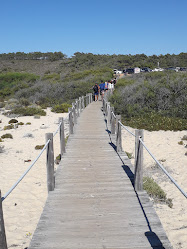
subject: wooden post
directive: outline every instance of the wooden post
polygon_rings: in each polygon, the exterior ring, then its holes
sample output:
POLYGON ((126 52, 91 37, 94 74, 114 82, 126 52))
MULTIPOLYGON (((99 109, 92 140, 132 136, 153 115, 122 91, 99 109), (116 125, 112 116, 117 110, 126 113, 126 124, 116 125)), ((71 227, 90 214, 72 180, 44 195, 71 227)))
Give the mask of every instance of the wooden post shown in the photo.
POLYGON ((108 113, 107 121, 108 126, 110 123, 111 115, 110 102, 108 102, 107 109, 107 115, 108 113))
POLYGON ((79 113, 81 113, 82 109, 82 99, 83 98, 79 97, 79 113))
POLYGON ((86 108, 88 106, 89 102, 89 97, 87 93, 86 95, 86 108))
POLYGON ((69 116, 69 134, 73 134, 73 125, 72 112, 72 108, 68 108, 69 116))
POLYGON ((93 102, 92 93, 90 93, 90 103, 92 103, 93 102))
POLYGON ((77 118, 75 106, 75 103, 72 103, 72 111, 73 119, 73 123, 76 124, 77 122, 77 118))
POLYGON ((122 152, 122 145, 121 130, 121 124, 120 126, 119 121, 121 121, 121 115, 116 115, 116 125, 117 129, 116 134, 116 142, 117 152, 122 152))
POLYGON ((3 213, 2 203, 1 196, 1 189, 0 192, 0 248, 3 249, 7 249, 7 244, 5 230, 4 222, 3 213))
POLYGON ((108 102, 106 100, 105 105, 105 115, 107 118, 108 114, 108 102))
POLYGON ((77 119, 80 115, 79 110, 79 103, 77 98, 76 101, 76 111, 77 119))
POLYGON ((82 95, 82 109, 86 108, 85 107, 84 95, 83 97, 82 95))
POLYGON ((135 130, 135 163, 134 181, 134 187, 136 191, 142 191, 143 189, 143 146, 141 142, 140 143, 139 138, 140 136, 143 141, 143 130, 135 130))
POLYGON ((103 97, 103 104, 102 102, 103 106, 103 111, 105 114, 105 99, 103 97))
POLYGON ((60 148, 61 156, 66 152, 65 147, 65 141, 64 126, 64 122, 63 117, 61 118, 59 118, 60 123, 61 121, 60 130, 60 148))
POLYGON ((51 191, 53 191, 55 186, 54 169, 54 158, 53 141, 53 133, 46 133, 46 143, 49 139, 50 141, 46 149, 46 157, 47 161, 46 159, 47 173, 47 182, 48 192, 51 191))
POLYGON ((111 107, 111 134, 115 134, 115 122, 114 111, 114 107, 111 107))

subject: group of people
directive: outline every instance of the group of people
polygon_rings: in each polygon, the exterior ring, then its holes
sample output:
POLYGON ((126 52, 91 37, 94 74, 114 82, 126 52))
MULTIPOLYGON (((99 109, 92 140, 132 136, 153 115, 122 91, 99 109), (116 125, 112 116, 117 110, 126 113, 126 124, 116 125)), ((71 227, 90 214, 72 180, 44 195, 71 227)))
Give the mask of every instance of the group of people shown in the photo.
POLYGON ((93 85, 94 96, 94 100, 97 101, 98 101, 99 97, 99 93, 101 96, 101 100, 103 100, 105 90, 106 91, 112 89, 114 89, 114 87, 116 83, 116 78, 112 79, 114 80, 103 82, 101 79, 101 83, 98 85, 96 82, 94 86, 93 85))

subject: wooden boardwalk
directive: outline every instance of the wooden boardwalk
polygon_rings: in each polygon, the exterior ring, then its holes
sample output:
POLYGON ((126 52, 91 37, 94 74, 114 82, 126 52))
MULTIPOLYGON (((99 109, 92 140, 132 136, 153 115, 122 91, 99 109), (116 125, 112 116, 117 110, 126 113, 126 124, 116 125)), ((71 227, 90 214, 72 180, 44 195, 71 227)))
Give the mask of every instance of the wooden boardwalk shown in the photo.
POLYGON ((69 137, 66 152, 63 157, 56 173, 56 183, 54 191, 49 192, 48 198, 36 230, 33 236, 29 249, 117 249, 125 249, 172 248, 168 239, 147 195, 144 191, 136 194, 132 185, 131 180, 133 179, 132 166, 125 153, 117 154, 114 148, 115 139, 107 131, 108 128, 101 110, 101 102, 93 102, 82 112, 75 127, 75 133, 69 137))

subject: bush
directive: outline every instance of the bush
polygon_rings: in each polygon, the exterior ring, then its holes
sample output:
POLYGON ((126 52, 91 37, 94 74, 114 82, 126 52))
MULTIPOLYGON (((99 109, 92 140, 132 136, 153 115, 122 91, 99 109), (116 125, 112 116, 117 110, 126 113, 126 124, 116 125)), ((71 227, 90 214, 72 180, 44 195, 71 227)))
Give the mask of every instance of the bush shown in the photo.
POLYGON ((64 103, 60 105, 55 105, 52 109, 51 111, 53 112, 60 113, 68 112, 68 108, 72 107, 71 106, 71 105, 67 103, 64 103))
POLYGON ((27 122, 26 125, 31 125, 31 122, 27 122))
POLYGON ((36 145, 35 148, 35 150, 42 150, 43 149, 45 145, 36 145))
POLYGON ((46 114, 46 112, 40 108, 24 107, 19 107, 21 108, 16 108, 11 111, 10 113, 13 114, 18 114, 24 116, 29 116, 38 115, 45 116, 46 114))
POLYGON ((164 116, 163 116, 160 114, 153 112, 149 112, 146 114, 142 114, 142 116, 127 118, 123 115, 122 117, 122 121, 125 125, 130 126, 134 128, 141 129, 145 129, 149 131, 169 130, 177 131, 180 130, 186 130, 187 128, 187 123, 186 119, 175 118, 164 116))
POLYGON ((24 123, 23 122, 19 122, 18 125, 24 125, 24 123))
POLYGON ((2 139, 7 138, 13 139, 13 136, 9 133, 7 133, 1 136, 2 139))
POLYGON ((56 157, 55 162, 57 164, 59 164, 61 160, 61 154, 60 154, 56 157))
POLYGON ((172 201, 171 199, 167 199, 166 194, 162 189, 152 178, 148 177, 143 177, 143 187, 145 191, 146 189, 146 191, 150 197, 151 197, 157 202, 163 202, 167 203, 170 208, 173 206, 172 201))
POLYGON ((152 73, 135 75, 129 78, 125 78, 118 81, 113 95, 109 100, 114 107, 116 114, 121 114, 125 121, 128 121, 129 125, 139 129, 156 130, 183 130, 187 129, 187 123, 186 119, 187 115, 187 101, 186 97, 187 93, 186 82, 187 74, 171 74, 162 72, 157 74, 152 73))
POLYGON ((183 145, 184 144, 183 141, 178 142, 179 145, 183 145))
POLYGON ((11 124, 11 125, 4 126, 4 130, 7 130, 15 128, 13 127, 15 126, 11 124))
POLYGON ((125 151, 125 152, 130 160, 131 159, 133 158, 133 154, 125 151))
POLYGON ((18 123, 18 120, 14 119, 12 119, 7 123, 11 124, 14 123, 18 123))

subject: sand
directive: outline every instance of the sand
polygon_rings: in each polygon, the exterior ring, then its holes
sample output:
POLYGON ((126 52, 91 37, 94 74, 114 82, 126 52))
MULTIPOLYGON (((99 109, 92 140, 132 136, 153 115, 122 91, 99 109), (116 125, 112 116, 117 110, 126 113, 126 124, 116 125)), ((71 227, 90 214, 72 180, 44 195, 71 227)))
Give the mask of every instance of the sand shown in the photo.
MULTIPOLYGON (((168 178, 163 172, 156 164, 155 162, 144 148, 144 161, 143 165, 144 169, 144 175, 152 177, 160 186, 164 190, 167 195, 167 197, 172 199, 173 206, 171 209, 167 204, 162 204, 154 203, 154 207, 159 217, 169 239, 172 244, 174 249, 187 249, 187 200, 168 178)), ((187 193, 187 156, 184 154, 187 152, 187 148, 185 148, 187 141, 182 141, 185 143, 182 145, 177 144, 180 142, 184 135, 187 135, 187 131, 179 131, 175 132, 171 131, 157 131, 151 132, 144 130, 144 142, 145 144, 156 158, 176 181, 181 188, 187 193)), ((122 133, 123 147, 124 151, 132 153, 133 157, 135 153, 134 149, 135 141, 133 136, 124 129, 123 129, 122 133)), ((135 130, 129 127, 126 127, 134 134, 135 134, 135 130)), ((134 157, 130 160, 134 166, 134 157)))
MULTIPOLYGON (((27 175, 7 198, 3 202, 3 208, 7 241, 9 248, 23 249, 28 247, 44 206, 47 197, 46 168, 46 153, 45 151, 27 175)), ((19 122, 23 122, 24 124, 16 129, 6 130, 7 131, 2 130, 5 125, 8 125, 9 118, 0 114, 0 120, 3 120, 0 124, 0 136, 7 133, 11 133, 14 139, 5 139, 0 145, 4 147, 4 152, 0 154, 0 188, 3 196, 7 192, 26 170, 40 153, 40 150, 35 150, 35 146, 45 144, 45 133, 53 133, 58 129, 59 117, 67 117, 68 113, 60 114, 56 114, 50 111, 50 107, 47 110, 47 115, 36 119, 33 117, 20 117, 16 118, 19 122), (31 125, 26 125, 27 121, 31 123, 31 125)), ((60 149, 59 134, 58 132, 54 138, 54 152, 56 158, 60 153, 60 149)), ((68 126, 65 121, 65 133, 68 134, 68 126)))
MULTIPOLYGON (((6 229, 6 234, 9 248, 23 249, 28 247, 44 206, 47 196, 46 171, 46 156, 45 151, 40 158, 28 174, 11 194, 7 198, 3 203, 4 217, 6 229)), ((0 120, 3 120, 0 124, 0 135, 7 133, 11 133, 14 139, 5 139, 0 145, 4 147, 4 152, 0 154, 0 188, 3 194, 5 194, 29 166, 38 155, 40 151, 35 150, 35 146, 45 144, 45 133, 51 132, 55 132, 58 127, 58 121, 59 117, 66 117, 68 114, 56 114, 51 112, 49 107, 46 116, 39 119, 34 119, 34 117, 17 117, 18 121, 25 124, 15 129, 4 131, 3 128, 7 124, 10 119, 0 114, 0 120), (28 121, 32 125, 25 125, 28 121)), ((154 204, 155 209, 172 244, 174 249, 187 248, 187 200, 179 191, 155 165, 153 160, 145 150, 144 155, 144 164, 145 174, 153 177, 164 190, 167 194, 167 197, 172 199, 173 207, 169 208, 166 204, 154 204)), ((184 145, 178 145, 184 135, 187 135, 187 131, 180 131, 176 132, 168 131, 164 131, 152 132, 144 131, 144 139, 145 143, 158 160, 159 160, 181 187, 187 192, 187 160, 185 144, 187 141, 184 141, 184 145)), ((123 149, 128 152, 134 154, 134 137, 123 129, 123 149)), ((59 136, 58 132, 54 139, 54 147, 55 157, 60 153, 59 136)), ((68 133, 68 125, 65 124, 66 136, 68 133)), ((134 134, 134 129, 129 128, 134 134)), ((133 165, 135 159, 131 159, 133 165)))

